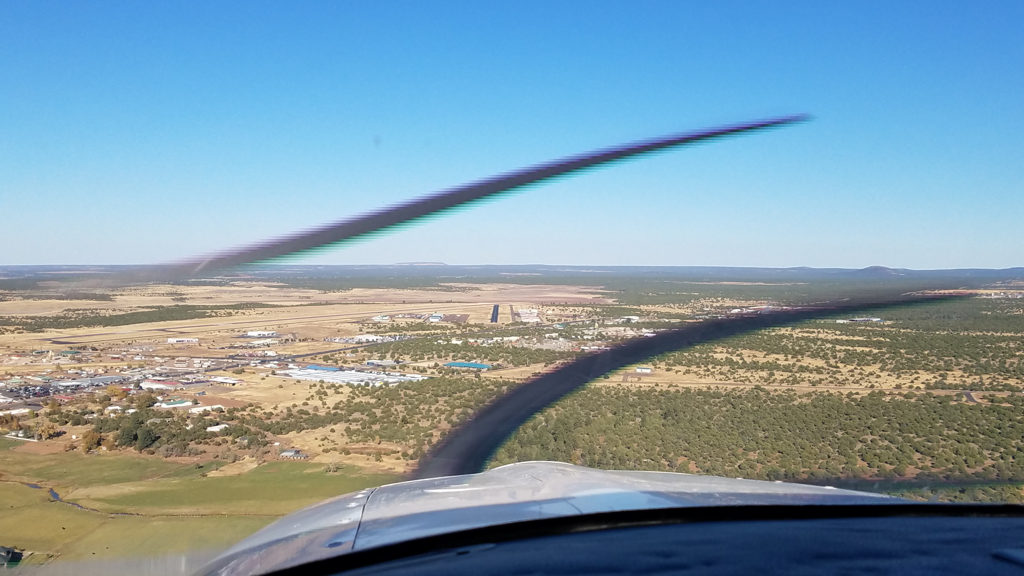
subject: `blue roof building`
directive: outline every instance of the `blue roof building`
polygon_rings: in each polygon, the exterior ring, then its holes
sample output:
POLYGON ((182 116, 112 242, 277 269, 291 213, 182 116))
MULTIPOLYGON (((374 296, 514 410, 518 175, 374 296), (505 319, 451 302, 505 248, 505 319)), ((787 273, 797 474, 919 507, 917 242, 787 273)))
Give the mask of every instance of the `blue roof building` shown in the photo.
POLYGON ((466 362, 451 362, 444 364, 445 367, 462 368, 468 368, 484 370, 491 368, 491 365, 487 364, 474 363, 466 362))

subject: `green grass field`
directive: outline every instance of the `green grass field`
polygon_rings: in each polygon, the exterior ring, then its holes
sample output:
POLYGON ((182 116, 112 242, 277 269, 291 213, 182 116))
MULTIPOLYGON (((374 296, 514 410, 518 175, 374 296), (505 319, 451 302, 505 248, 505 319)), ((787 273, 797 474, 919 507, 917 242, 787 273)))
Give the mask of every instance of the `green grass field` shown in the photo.
POLYGON ((0 534, 0 545, 59 556, 60 560, 97 559, 137 556, 154 556, 200 550, 224 549, 281 516, 329 497, 399 480, 392 475, 365 475, 357 468, 343 468, 336 474, 326 474, 320 465, 297 462, 272 462, 238 476, 206 477, 201 475, 219 467, 220 462, 206 463, 201 467, 148 457, 115 454, 93 455, 70 453, 35 455, 11 451, 19 442, 0 439, 0 534), (46 488, 53 488, 66 500, 98 511, 81 510, 64 503, 51 501, 46 488), (19 482, 37 483, 45 488, 33 489, 19 482), (117 512, 135 514, 140 516, 110 515, 117 512))
POLYGON ((225 549, 277 519, 269 516, 249 517, 218 516, 220 517, 174 518, 114 517, 108 519, 96 529, 62 546, 60 560, 98 559, 147 556, 153 557, 179 553, 225 549))
POLYGON ((159 518, 113 516, 80 510, 65 504, 46 501, 44 491, 20 487, 27 491, 43 493, 44 499, 41 503, 34 494, 14 494, 7 483, 0 490, 5 505, 13 495, 26 504, 11 508, 6 506, 0 517, 0 541, 5 545, 36 552, 59 554, 61 560, 94 559, 136 556, 155 556, 199 550, 223 549, 275 520, 275 516, 213 516, 209 517, 159 518))
POLYGON ((333 496, 395 481, 397 477, 389 475, 361 475, 357 468, 342 468, 339 473, 327 475, 320 465, 294 462, 272 462, 239 476, 213 477, 163 478, 71 492, 68 498, 85 506, 106 512, 127 512, 151 515, 200 514, 231 514, 282 515, 333 496))
POLYGON ((46 484, 51 487, 74 487, 111 484, 143 480, 158 477, 189 466, 156 458, 147 458, 115 454, 89 455, 73 452, 44 455, 31 455, 0 448, 0 472, 4 480, 20 480, 46 484))

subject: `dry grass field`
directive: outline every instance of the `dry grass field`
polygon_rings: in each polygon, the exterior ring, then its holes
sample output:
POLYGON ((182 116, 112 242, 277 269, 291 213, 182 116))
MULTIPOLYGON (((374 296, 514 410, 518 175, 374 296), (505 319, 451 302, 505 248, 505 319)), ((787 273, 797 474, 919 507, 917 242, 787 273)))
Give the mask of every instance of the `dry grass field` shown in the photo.
MULTIPOLYGON (((517 308, 537 306, 545 302, 604 303, 609 301, 591 288, 570 286, 491 284, 476 285, 452 284, 449 290, 356 289, 340 292, 324 292, 276 285, 240 282, 226 287, 153 286, 123 289, 112 292, 113 301, 85 301, 14 299, 0 302, 0 316, 45 316, 84 310, 94 313, 125 313, 156 306, 192 305, 225 306, 250 303, 271 304, 279 307, 232 310, 229 315, 196 319, 92 328, 73 328, 31 333, 0 334, 0 354, 77 346, 108 348, 131 345, 154 347, 153 353, 166 356, 223 357, 233 352, 222 347, 237 343, 238 334, 252 330, 275 330, 282 334, 295 334, 299 341, 274 347, 289 354, 312 353, 338 347, 323 342, 323 338, 352 336, 370 327, 363 324, 376 315, 419 314, 437 313, 468 316, 467 323, 489 325, 493 304, 500 305, 499 325, 510 322, 509 304, 517 308), (200 338, 200 345, 167 345, 167 338, 200 338)), ((389 324, 372 324, 372 329, 377 332, 409 321, 397 321, 389 324)), ((8 362, 19 366, 25 362, 8 362)))

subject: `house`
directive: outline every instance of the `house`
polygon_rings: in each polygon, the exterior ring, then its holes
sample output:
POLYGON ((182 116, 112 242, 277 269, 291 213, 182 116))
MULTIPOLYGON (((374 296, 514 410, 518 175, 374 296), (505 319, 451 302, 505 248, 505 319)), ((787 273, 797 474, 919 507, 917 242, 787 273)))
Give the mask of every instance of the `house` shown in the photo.
POLYGON ((269 331, 266 330, 262 331, 249 331, 245 333, 245 337, 254 338, 264 338, 275 337, 279 334, 275 331, 269 331))
POLYGON ((179 400, 170 400, 159 403, 154 406, 160 408, 166 408, 170 409, 183 408, 187 407, 192 406, 192 401, 188 400, 181 399, 179 400))
POLYGON ((218 409, 222 410, 225 408, 221 405, 212 405, 210 406, 197 406, 190 409, 189 408, 189 412, 193 414, 197 414, 205 412, 210 412, 214 411, 218 409))
POLYGON ((638 373, 652 373, 652 368, 648 367, 636 367, 635 372, 638 373))
POLYGON ((308 458, 308 455, 301 453, 301 450, 297 449, 286 449, 281 451, 279 455, 281 458, 304 459, 308 458))
POLYGON ((219 425, 210 426, 206 428, 206 432, 219 432, 229 427, 229 424, 217 424, 219 425))

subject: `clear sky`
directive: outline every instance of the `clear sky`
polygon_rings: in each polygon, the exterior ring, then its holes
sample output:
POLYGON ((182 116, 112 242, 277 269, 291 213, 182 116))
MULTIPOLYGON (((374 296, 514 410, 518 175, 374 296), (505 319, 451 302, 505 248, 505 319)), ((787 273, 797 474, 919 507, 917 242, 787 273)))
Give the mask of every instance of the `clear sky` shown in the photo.
POLYGON ((808 112, 817 118, 810 123, 658 155, 535 188, 392 234, 318 254, 304 262, 352 264, 428 261, 475 264, 973 267, 1024 266, 1024 2, 908 2, 506 2, 64 2, 0 2, 0 264, 160 263, 296 231, 519 167, 626 141, 780 114, 808 112))

